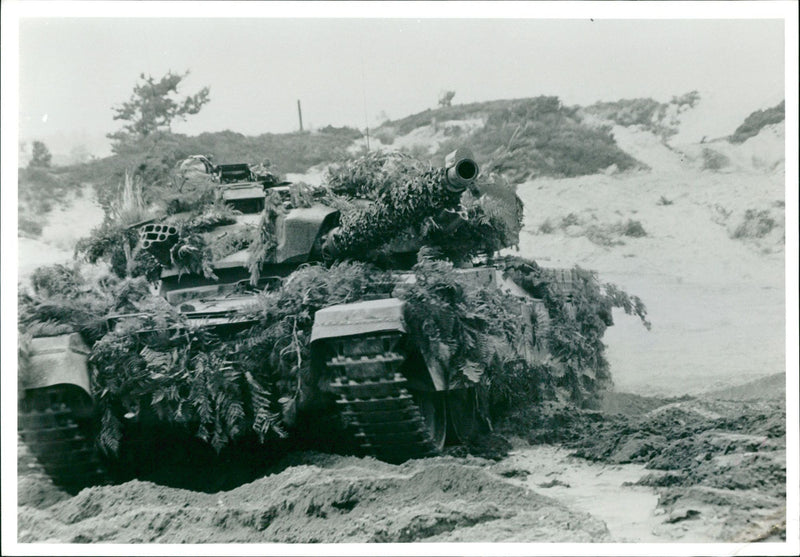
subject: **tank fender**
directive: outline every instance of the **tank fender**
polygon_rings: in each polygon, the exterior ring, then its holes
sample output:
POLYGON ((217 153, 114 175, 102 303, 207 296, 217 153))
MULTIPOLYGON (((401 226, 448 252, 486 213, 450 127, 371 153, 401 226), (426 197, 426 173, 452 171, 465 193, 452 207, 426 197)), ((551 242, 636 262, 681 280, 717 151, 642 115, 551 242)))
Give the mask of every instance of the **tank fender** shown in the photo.
POLYGON ((88 361, 90 350, 77 333, 48 337, 41 337, 32 339, 30 347, 30 355, 26 362, 20 362, 20 380, 22 389, 35 389, 65 384, 78 386, 91 398, 91 391, 88 361))
POLYGON ((406 333, 406 328, 403 314, 405 307, 405 302, 396 298, 386 298, 331 306, 317 311, 315 315, 311 338, 312 343, 325 339, 381 332, 391 332, 406 333))
MULTIPOLYGON (((406 333, 406 326, 404 318, 405 302, 397 298, 388 298, 331 306, 316 312, 311 337, 312 344, 321 340, 357 335, 384 332, 406 333)), ((415 365, 407 366, 406 376, 411 387, 420 390, 431 390, 440 391, 447 390, 447 382, 445 372, 435 359, 428 359, 423 362, 410 362, 415 365)))

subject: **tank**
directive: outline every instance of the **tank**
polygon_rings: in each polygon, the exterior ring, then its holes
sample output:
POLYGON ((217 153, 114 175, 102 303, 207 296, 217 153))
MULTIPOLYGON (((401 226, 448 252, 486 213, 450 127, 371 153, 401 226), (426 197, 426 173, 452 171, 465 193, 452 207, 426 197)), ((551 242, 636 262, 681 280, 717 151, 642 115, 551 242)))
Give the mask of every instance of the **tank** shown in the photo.
MULTIPOLYGON (((201 232, 208 241, 228 237, 234 245, 224 256, 201 263, 190 258, 195 247, 181 238, 186 216, 178 211, 161 220, 138 224, 138 249, 161 263, 158 293, 181 314, 198 325, 224 334, 252 326, 255 320, 242 317, 260 292, 278 289, 299 266, 315 262, 324 264, 356 257, 393 233, 379 206, 368 199, 357 200, 362 208, 347 222, 342 222, 339 210, 318 196, 300 206, 293 201, 291 185, 245 164, 212 165, 208 157, 195 156, 180 165, 180 177, 187 182, 200 178, 213 184, 216 205, 231 211, 201 232), (266 225, 273 231, 273 244, 255 259, 251 248, 235 249, 235 238, 242 230, 257 229, 266 225), (355 242, 349 233, 353 226, 368 226, 355 242)), ((299 415, 321 415, 322 420, 334 408, 342 429, 360 452, 391 462, 441 453, 446 443, 462 443, 485 424, 478 415, 472 390, 454 382, 436 359, 424 356, 408 336, 404 301, 389 294, 378 298, 325 307, 315 313, 310 344, 317 384, 306 400, 283 400, 283 422, 292 425, 299 415)), ((91 384, 90 348, 74 333, 33 339, 21 362, 29 372, 19 390, 19 435, 56 483, 72 487, 95 483, 103 477, 103 466, 94 445, 100 425, 91 384)), ((428 200, 415 217, 452 216, 464 191, 474 187, 481 170, 469 150, 461 148, 446 157, 444 167, 433 171, 428 200)), ((478 288, 497 286, 518 297, 525 313, 537 316, 540 340, 549 318, 543 303, 506 278, 501 269, 489 260, 457 269, 462 283, 478 288)), ((393 242, 386 264, 397 286, 415 281, 409 267, 420 245, 408 238, 393 242)), ((554 279, 568 292, 571 282, 568 273, 554 279)), ((108 328, 132 315, 124 314, 109 319, 108 328)), ((531 350, 546 349, 530 334, 531 350)))

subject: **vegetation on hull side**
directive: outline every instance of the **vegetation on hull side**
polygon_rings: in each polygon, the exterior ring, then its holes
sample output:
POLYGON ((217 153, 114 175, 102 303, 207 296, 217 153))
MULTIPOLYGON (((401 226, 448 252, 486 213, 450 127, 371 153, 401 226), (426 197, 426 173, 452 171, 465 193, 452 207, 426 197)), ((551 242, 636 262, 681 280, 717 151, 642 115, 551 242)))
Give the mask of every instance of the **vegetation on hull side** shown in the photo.
MULTIPOLYGON (((188 189, 192 209, 181 214, 165 210, 141 223, 111 219, 78 249, 90 261, 109 260, 113 273, 96 282, 84 278, 79 268, 58 267, 38 271, 32 292, 21 297, 20 331, 80 331, 90 349, 91 395, 99 424, 99 445, 113 455, 131 424, 167 424, 205 441, 217 451, 242 438, 255 436, 262 441, 291 434, 303 416, 333 416, 356 437, 370 438, 377 415, 353 417, 362 390, 398 382, 380 397, 412 401, 407 418, 393 417, 378 428, 381 447, 413 437, 407 457, 439 449, 443 405, 426 402, 454 390, 472 389, 456 408, 486 424, 518 402, 519 392, 528 394, 529 402, 557 398, 588 405, 610 381, 601 338, 614 306, 645 317, 640 300, 601 284, 586 271, 551 273, 528 260, 492 258, 497 250, 516 242, 521 224, 521 206, 513 187, 496 175, 477 177, 477 165, 464 153, 440 170, 403 155, 373 154, 331 169, 327 186, 277 185, 251 177, 245 183, 217 183, 207 194, 188 189), (399 314, 380 324, 367 313, 367 327, 342 336, 313 337, 318 311, 341 305, 346 323, 354 324, 370 300, 391 299, 399 314), (323 354, 338 342, 350 347, 339 356, 351 358, 366 337, 385 333, 397 336, 397 344, 371 355, 375 377, 357 377, 347 364, 344 376, 334 374, 335 362, 323 354), (154 295, 145 282, 160 276, 162 296, 154 295), (236 250, 221 257, 221 242, 233 243, 236 250), (148 256, 157 264, 138 266, 148 256), (398 367, 385 364, 397 354, 398 367)), ((364 451, 382 454, 372 443, 363 442, 364 451)))

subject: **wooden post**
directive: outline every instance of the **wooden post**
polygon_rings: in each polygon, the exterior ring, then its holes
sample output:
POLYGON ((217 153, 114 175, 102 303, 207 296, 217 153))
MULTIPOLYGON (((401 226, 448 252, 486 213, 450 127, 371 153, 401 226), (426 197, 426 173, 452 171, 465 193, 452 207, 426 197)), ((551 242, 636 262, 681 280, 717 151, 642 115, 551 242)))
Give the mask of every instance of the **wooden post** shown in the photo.
POLYGON ((300 100, 298 98, 297 103, 299 122, 299 126, 300 132, 303 132, 303 124, 301 106, 300 100))

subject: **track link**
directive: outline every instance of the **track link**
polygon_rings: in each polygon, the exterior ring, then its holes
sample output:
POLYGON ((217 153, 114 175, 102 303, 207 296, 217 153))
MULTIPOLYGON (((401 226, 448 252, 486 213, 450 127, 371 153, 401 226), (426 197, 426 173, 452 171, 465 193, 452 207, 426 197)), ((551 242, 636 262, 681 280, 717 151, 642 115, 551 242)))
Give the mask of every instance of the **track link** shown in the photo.
POLYGON ((408 388, 408 383, 399 370, 406 358, 396 350, 401 337, 397 334, 376 334, 329 341, 332 356, 327 362, 328 371, 334 378, 329 387, 337 396, 337 404, 348 428, 366 453, 387 461, 394 462, 437 454, 437 450, 418 406, 408 388))
POLYGON ((106 475, 97 453, 93 438, 88 428, 82 425, 74 409, 75 395, 67 389, 59 386, 28 391, 25 398, 19 401, 18 428, 18 436, 55 484, 71 490, 107 482, 106 475))

